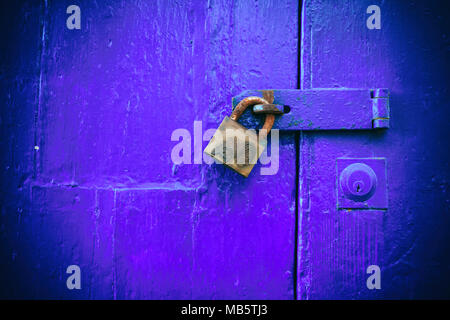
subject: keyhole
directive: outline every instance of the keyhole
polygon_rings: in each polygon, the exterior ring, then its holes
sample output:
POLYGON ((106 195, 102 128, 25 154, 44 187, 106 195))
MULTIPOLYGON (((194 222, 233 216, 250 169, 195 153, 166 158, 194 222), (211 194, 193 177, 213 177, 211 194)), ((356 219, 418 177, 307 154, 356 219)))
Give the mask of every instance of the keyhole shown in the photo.
POLYGON ((353 189, 356 195, 357 194, 363 194, 364 192, 364 182, 363 182, 359 180, 358 180, 353 183, 353 189))

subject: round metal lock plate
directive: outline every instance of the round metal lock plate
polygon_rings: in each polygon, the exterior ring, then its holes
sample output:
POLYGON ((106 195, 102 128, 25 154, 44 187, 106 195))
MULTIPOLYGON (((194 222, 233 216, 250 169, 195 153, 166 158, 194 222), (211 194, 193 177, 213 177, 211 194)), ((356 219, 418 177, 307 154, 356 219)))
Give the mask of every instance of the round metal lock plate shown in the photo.
POLYGON ((377 178, 375 173, 372 168, 365 164, 361 163, 353 163, 347 167, 343 170, 340 176, 340 186, 344 194, 347 198, 357 202, 362 202, 367 200, 372 197, 375 192, 377 183, 377 178))

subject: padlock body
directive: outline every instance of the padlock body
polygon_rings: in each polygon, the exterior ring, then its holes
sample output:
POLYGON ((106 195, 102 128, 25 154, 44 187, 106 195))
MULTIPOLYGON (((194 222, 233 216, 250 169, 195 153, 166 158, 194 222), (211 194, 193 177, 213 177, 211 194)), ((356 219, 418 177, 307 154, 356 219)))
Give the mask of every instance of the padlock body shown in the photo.
POLYGON ((215 159, 217 163, 221 163, 229 167, 243 176, 247 178, 267 144, 267 139, 259 139, 258 136, 254 130, 250 130, 226 116, 203 152, 215 159))

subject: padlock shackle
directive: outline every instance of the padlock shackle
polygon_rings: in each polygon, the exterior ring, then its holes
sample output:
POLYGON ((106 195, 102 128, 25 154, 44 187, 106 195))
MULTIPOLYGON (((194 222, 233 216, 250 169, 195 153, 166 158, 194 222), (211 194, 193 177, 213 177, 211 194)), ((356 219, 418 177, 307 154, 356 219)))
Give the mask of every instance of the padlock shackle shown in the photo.
MULTIPOLYGON (((266 99, 259 97, 255 96, 252 96, 245 98, 239 102, 239 103, 233 111, 230 117, 231 120, 237 121, 244 112, 248 107, 257 104, 269 104, 269 103, 266 99)), ((275 115, 273 114, 266 114, 266 116, 264 124, 262 128, 262 129, 266 131, 262 131, 267 135, 270 131, 274 123, 275 119, 275 115)))

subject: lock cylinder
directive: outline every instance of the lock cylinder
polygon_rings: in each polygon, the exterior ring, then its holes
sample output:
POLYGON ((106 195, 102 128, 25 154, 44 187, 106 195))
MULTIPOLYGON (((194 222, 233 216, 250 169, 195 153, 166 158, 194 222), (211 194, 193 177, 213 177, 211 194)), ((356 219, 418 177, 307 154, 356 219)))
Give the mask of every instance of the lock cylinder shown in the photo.
POLYGON ((377 185, 377 178, 375 173, 372 168, 367 165, 363 163, 353 163, 344 169, 341 174, 339 180, 341 188, 345 197, 356 202, 362 202, 366 201, 372 197, 375 192, 377 185))

